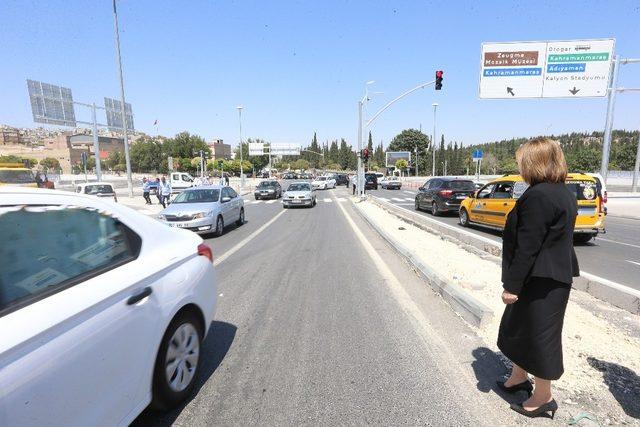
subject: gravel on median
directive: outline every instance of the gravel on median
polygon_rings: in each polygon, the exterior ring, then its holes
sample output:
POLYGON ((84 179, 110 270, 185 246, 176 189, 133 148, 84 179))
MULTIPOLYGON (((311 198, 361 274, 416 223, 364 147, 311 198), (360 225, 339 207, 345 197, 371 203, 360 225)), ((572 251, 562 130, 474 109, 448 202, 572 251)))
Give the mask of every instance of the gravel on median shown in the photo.
MULTIPOLYGON (((600 301, 583 292, 573 291, 566 313, 563 336, 565 374, 554 384, 570 418, 584 411, 596 415, 601 424, 640 424, 640 317, 600 301)), ((493 309, 495 316, 486 326, 476 331, 494 351, 498 351, 496 344, 499 324, 504 306, 500 297, 502 291, 500 267, 493 262, 482 258, 449 241, 411 225, 370 202, 361 202, 359 209, 393 238, 401 242, 431 268, 493 309)))

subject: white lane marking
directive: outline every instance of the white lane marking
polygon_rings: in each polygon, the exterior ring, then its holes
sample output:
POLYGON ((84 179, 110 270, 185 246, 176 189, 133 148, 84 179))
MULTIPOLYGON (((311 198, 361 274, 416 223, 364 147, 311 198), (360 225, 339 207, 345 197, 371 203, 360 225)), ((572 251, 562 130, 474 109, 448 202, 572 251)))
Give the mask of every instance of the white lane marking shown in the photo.
POLYGON ((625 261, 639 266, 640 266, 640 262, 639 262, 628 260, 625 261))
POLYGON ((636 245, 628 243, 622 242, 620 242, 604 238, 598 237, 597 236, 597 241, 604 241, 606 242, 618 244, 631 247, 640 249, 640 245, 636 245))
POLYGON ((239 250, 268 227, 287 211, 286 210, 282 210, 270 220, 263 225, 223 254, 216 257, 216 255, 214 252, 214 266, 218 266, 219 264, 239 250))
POLYGON ((389 199, 384 197, 380 197, 376 196, 378 199, 388 202, 389 200, 389 199))
POLYGON ((405 201, 404 200, 400 198, 395 197, 390 200, 393 200, 399 202, 405 201))
POLYGON ((416 193, 409 191, 403 191, 403 193, 411 195, 413 195, 416 193))
POLYGON ((258 200, 254 200, 246 203, 251 204, 258 204, 263 202, 259 200, 258 200))
POLYGON ((406 202, 402 202, 400 203, 396 203, 393 205, 398 206, 414 206, 415 204, 415 202, 410 203, 406 202))
POLYGON ((323 201, 326 202, 330 202, 328 203, 332 202, 332 199, 328 198, 324 198, 323 201))
POLYGON ((338 197, 337 200, 339 202, 346 202, 348 199, 342 197, 338 197))
POLYGON ((272 199, 274 200, 269 200, 264 203, 268 204, 272 204, 276 202, 278 200, 272 199))
POLYGON ((404 198, 405 201, 413 201, 416 199, 412 198, 404 198))

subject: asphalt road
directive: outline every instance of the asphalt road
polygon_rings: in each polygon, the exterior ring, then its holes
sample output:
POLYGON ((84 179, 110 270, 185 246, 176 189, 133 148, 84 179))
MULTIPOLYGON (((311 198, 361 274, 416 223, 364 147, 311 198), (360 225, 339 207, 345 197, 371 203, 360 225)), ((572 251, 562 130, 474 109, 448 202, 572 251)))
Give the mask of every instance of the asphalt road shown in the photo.
MULTIPOLYGON (((606 216, 606 227, 607 233, 586 244, 575 246, 581 270, 635 289, 640 289, 640 239, 640 220, 629 219, 617 217, 606 216)), ((415 190, 386 190, 381 189, 368 191, 371 195, 407 209, 414 211, 415 190)), ((467 228, 469 231, 501 242, 501 236, 499 232, 475 226, 467 228)), ((440 217, 433 217, 430 213, 420 212, 424 215, 445 223, 459 227, 457 214, 452 214, 440 217)))
POLYGON ((356 425, 368 424, 399 425, 512 425, 526 421, 509 409, 508 402, 495 391, 495 380, 505 369, 465 323, 381 240, 352 207, 345 187, 319 192, 316 208, 283 210, 280 202, 254 202, 247 197, 245 225, 230 227, 222 237, 206 239, 216 257, 220 299, 216 319, 202 350, 202 370, 194 397, 184 406, 165 415, 146 410, 133 425, 356 425))

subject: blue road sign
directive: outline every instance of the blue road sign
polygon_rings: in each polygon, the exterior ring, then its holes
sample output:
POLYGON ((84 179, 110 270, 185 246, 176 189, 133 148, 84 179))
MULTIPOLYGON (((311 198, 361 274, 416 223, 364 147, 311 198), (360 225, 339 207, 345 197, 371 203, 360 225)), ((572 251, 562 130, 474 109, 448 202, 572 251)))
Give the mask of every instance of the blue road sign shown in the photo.
POLYGON ((472 156, 474 160, 478 159, 482 159, 483 157, 483 151, 481 150, 474 150, 473 154, 472 156))

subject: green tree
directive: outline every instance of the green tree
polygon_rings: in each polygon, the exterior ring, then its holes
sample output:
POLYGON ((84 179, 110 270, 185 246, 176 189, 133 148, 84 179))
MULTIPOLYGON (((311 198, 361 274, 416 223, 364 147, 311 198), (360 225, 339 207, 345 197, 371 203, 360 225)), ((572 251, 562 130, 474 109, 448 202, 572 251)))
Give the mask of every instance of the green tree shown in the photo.
MULTIPOLYGON (((249 143, 261 143, 265 145, 266 141, 262 139, 258 139, 248 138, 242 145, 242 156, 243 160, 249 160, 257 172, 268 165, 268 155, 258 156, 249 156, 249 143)), ((235 149, 236 159, 240 160, 240 152, 239 147, 235 149)), ((244 162, 243 167, 244 169, 244 162)))
POLYGON ((291 167, 296 170, 306 170, 310 168, 310 162, 304 159, 299 159, 292 163, 291 167))
POLYGON ((203 138, 197 135, 193 135, 186 131, 179 133, 174 137, 166 140, 162 145, 163 149, 163 156, 171 156, 189 159, 198 154, 201 149, 206 153, 207 157, 211 157, 211 150, 203 138))
MULTIPOLYGON (((143 138, 135 142, 130 149, 130 157, 132 169, 137 172, 151 172, 160 170, 163 157, 163 144, 160 140, 147 138, 143 138)), ((111 166, 124 162, 124 155, 119 152, 112 152, 109 157, 109 163, 111 166)))
POLYGON ((396 161, 395 166, 399 171, 406 171, 408 167, 408 163, 407 160, 403 159, 400 159, 396 161))
POLYGON ((417 149, 419 170, 426 171, 430 161, 428 164, 428 151, 430 144, 428 136, 417 129, 406 129, 394 137, 388 147, 388 151, 408 151, 415 155, 417 149))
POLYGON ((48 157, 41 160, 40 160, 39 164, 46 170, 57 170, 60 168, 60 164, 58 160, 54 158, 48 157))

